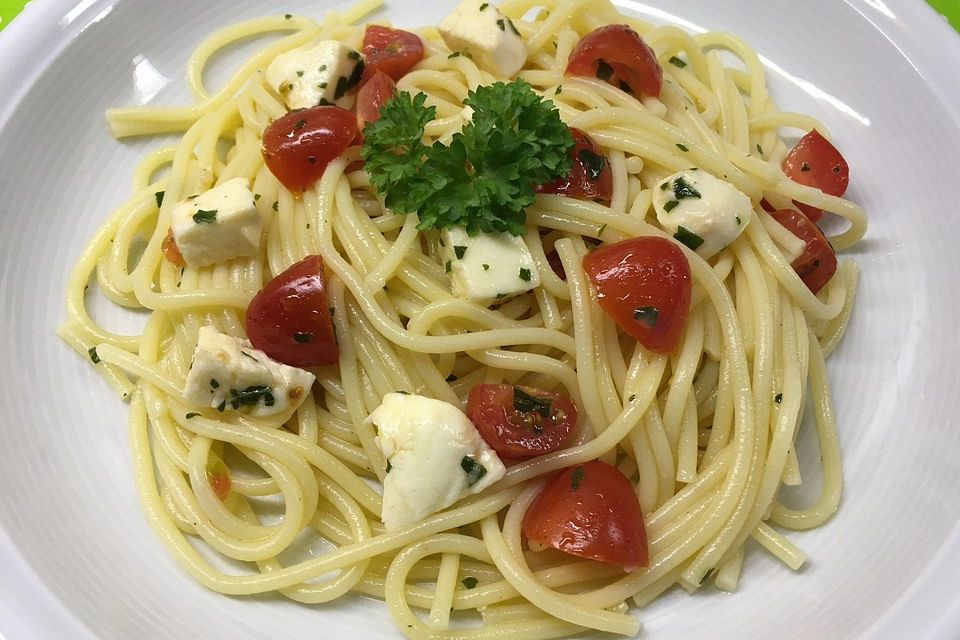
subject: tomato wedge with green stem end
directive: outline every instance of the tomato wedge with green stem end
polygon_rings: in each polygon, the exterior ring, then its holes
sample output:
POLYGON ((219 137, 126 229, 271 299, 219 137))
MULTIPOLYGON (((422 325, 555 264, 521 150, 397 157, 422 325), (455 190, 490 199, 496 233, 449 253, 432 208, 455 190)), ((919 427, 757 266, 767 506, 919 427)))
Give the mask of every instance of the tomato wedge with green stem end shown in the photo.
POLYGON ((655 53, 636 31, 624 24, 614 24, 601 27, 585 35, 577 44, 569 57, 566 74, 575 76, 596 77, 637 97, 641 95, 659 97, 662 87, 663 71, 655 53))
POLYGON ((474 386, 469 395, 466 413, 485 441, 499 456, 517 460, 526 459, 560 450, 569 442, 574 432, 578 414, 576 406, 571 399, 564 395, 525 386, 481 383, 474 386))
POLYGON ((598 303, 622 329, 635 338, 646 348, 657 353, 671 353, 676 349, 684 330, 692 298, 692 276, 688 260, 681 249, 672 241, 659 237, 638 237, 600 246, 586 255, 582 262, 584 270, 596 290, 598 303))

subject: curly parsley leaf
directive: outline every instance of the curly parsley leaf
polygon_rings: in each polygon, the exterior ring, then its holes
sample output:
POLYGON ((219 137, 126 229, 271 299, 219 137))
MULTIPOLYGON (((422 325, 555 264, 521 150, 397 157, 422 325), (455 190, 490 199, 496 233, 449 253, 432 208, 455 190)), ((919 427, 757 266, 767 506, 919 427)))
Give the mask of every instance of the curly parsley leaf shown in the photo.
POLYGON ((534 187, 568 175, 572 167, 572 136, 552 102, 542 99, 526 81, 519 80, 509 83, 499 82, 470 92, 464 103, 473 110, 473 119, 445 145, 438 142, 428 147, 422 141, 426 125, 435 117, 435 108, 425 106, 425 96, 400 93, 382 108, 380 120, 365 127, 362 154, 372 181, 388 207, 402 213, 419 213, 419 229, 438 229, 454 226, 464 227, 471 236, 481 232, 507 231, 514 235, 524 235, 525 209, 535 201, 534 187))

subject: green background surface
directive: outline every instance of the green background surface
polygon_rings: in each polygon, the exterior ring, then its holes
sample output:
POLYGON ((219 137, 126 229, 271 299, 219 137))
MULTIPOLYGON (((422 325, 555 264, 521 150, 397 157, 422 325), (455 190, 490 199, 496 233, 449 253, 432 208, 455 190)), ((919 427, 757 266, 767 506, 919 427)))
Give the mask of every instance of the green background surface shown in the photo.
MULTIPOLYGON (((927 0, 929 4, 945 16, 956 29, 960 32, 960 0, 927 0)), ((27 4, 27 0, 0 0, 0 30, 10 22, 22 9, 27 4)), ((41 3, 44 0, 33 0, 41 3)))

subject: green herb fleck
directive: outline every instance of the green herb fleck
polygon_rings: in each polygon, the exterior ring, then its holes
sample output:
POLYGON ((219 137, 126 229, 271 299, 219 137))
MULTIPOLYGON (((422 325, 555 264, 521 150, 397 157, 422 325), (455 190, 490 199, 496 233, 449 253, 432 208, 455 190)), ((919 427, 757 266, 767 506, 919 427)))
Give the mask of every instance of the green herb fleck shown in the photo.
POLYGON ((458 245, 454 247, 455 256, 459 260, 463 258, 468 247, 465 246, 458 245))
POLYGON ((195 223, 200 224, 213 224, 216 220, 217 210, 205 210, 199 209, 192 217, 195 223))
POLYGON ((279 206, 279 202, 277 201, 275 201, 272 206, 273 211, 278 211, 279 206))
POLYGON ((687 66, 686 62, 676 56, 671 56, 669 62, 679 68, 683 68, 687 66))
POLYGON ((665 191, 669 189, 670 187, 670 183, 671 182, 667 181, 660 185, 660 190, 665 191))
POLYGON ((549 397, 545 398, 536 397, 527 393, 520 386, 514 386, 513 405, 516 410, 522 413, 537 413, 544 418, 548 418, 550 414, 553 399, 549 397))
POLYGON ((256 193, 258 194, 254 194, 254 201, 256 202, 260 200, 262 196, 260 195, 262 194, 256 193))
POLYGON ((675 198, 679 200, 686 198, 701 198, 701 194, 683 177, 681 176, 674 181, 673 190, 675 198))
POLYGON ((598 237, 602 236, 603 233, 607 227, 607 223, 605 223, 598 227, 597 235, 598 237))
POLYGON ((296 74, 299 77, 303 77, 304 73, 305 73, 304 70, 298 70, 297 69, 296 74))
POLYGON ((806 162, 801 163, 801 171, 804 172, 809 172, 811 169, 810 165, 806 162))
POLYGON ((471 487, 481 480, 486 474, 488 470, 471 456, 464 456, 461 461, 461 466, 467 477, 467 487, 471 487))
POLYGON ((587 171, 587 177, 592 182, 597 181, 601 176, 607 162, 604 156, 594 153, 592 150, 584 148, 579 151, 577 155, 578 159, 582 162, 587 171))
POLYGON ((613 73, 613 69, 607 62, 602 59, 599 59, 597 65, 596 77, 604 81, 609 81, 613 73))
POLYGON ((756 147, 757 150, 760 155, 763 155, 763 150, 760 144, 757 144, 756 147))
POLYGON ((461 52, 459 50, 448 55, 448 59, 453 59, 461 56, 461 52))
POLYGON ((490 265, 485 263, 482 266, 484 270, 484 271, 488 271, 490 269, 490 265))
POLYGON ((740 226, 742 223, 740 216, 735 216, 735 220, 737 225, 740 226))
POLYGON ((669 213, 671 211, 679 205, 679 201, 675 200, 671 200, 664 204, 664 211, 669 213))
POLYGON ((499 19, 495 22, 501 31, 505 31, 505 22, 503 19, 499 19))
POLYGON ((677 143, 676 146, 679 149, 684 152, 688 152, 689 148, 685 146, 685 145, 681 143, 677 143))
POLYGON ((359 52, 355 50, 351 50, 348 54, 347 57, 355 61, 360 60, 360 56, 361 57, 359 52))
POLYGON ((230 395, 226 400, 231 406, 235 410, 242 406, 255 406, 262 399, 265 406, 273 406, 275 402, 271 387, 263 385, 253 385, 242 390, 230 389, 230 395))
POLYGON ((458 378, 455 374, 451 373, 446 377, 445 381, 449 383, 449 382, 453 382, 457 380, 458 378))
POLYGON ((97 352, 97 347, 93 347, 88 350, 88 354, 91 360, 95 364, 100 364, 101 360, 97 352))
POLYGON ((678 230, 673 237, 694 251, 701 246, 704 242, 703 238, 694 233, 682 225, 678 226, 678 230))
POLYGON ((200 415, 202 415, 196 412, 190 412, 185 415, 186 420, 187 419, 191 419, 200 415))
POLYGON ((573 493, 577 492, 585 476, 584 470, 582 466, 578 466, 574 471, 571 478, 571 489, 573 493))
POLYGON ((294 129, 295 131, 300 129, 306 126, 306 124, 307 124, 305 119, 301 119, 294 125, 294 129))
POLYGON ((633 394, 628 397, 628 402, 632 402, 635 400, 636 396, 636 394, 633 394))
POLYGON ((774 399, 775 403, 779 404, 781 403, 783 398, 783 394, 781 393, 777 393, 774 399))
POLYGON ((307 343, 311 341, 313 337, 313 333, 309 332, 295 332, 294 337, 295 341, 299 343, 307 343))
POLYGON ((159 192, 155 192, 155 196, 156 202, 158 208, 162 206, 163 201, 165 193, 165 191, 157 191, 159 192))
POLYGON ((562 86, 557 86, 556 90, 555 91, 555 95, 560 95, 562 91, 562 86))
POLYGON ((451 261, 447 260, 444 266, 444 269, 445 273, 450 273, 452 269, 452 266, 451 261))
POLYGON ((634 319, 652 328, 656 325, 659 314, 659 309, 655 306, 643 306, 635 309, 633 315, 634 319))
POLYGON ((526 268, 519 268, 519 278, 524 281, 527 282, 531 281, 532 273, 530 269, 526 268))
POLYGON ((212 389, 216 389, 220 386, 219 382, 215 379, 211 379, 209 384, 212 389))
POLYGON ((285 14, 284 18, 289 20, 290 19, 292 18, 292 14, 285 14))
POLYGON ((461 582, 466 589, 472 589, 478 585, 478 581, 475 577, 469 576, 464 578, 461 582))
POLYGON ((479 11, 484 11, 489 7, 489 3, 484 3, 479 7, 479 11))
POLYGON ((392 469, 392 465, 390 461, 391 460, 387 460, 386 469, 385 473, 390 473, 390 472, 392 469))

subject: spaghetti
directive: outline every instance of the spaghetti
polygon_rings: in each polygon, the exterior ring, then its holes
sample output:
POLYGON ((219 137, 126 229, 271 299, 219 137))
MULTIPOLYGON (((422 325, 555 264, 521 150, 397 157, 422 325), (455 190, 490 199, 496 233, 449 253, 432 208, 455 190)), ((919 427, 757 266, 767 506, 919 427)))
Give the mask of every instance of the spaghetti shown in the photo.
MULTIPOLYGON (((816 296, 790 266, 797 241, 759 205, 788 206, 793 199, 847 219, 847 230, 829 239, 838 251, 850 247, 865 233, 865 216, 854 203, 787 179, 780 166, 789 151, 779 130, 824 128, 809 116, 780 111, 770 97, 758 55, 740 40, 723 33, 689 34, 673 26, 654 27, 600 3, 577 0, 507 0, 501 7, 526 43, 527 61, 518 75, 555 104, 564 122, 586 132, 607 154, 613 174, 611 205, 541 194, 526 212, 527 235, 541 286, 492 308, 452 297, 434 231, 417 230, 417 216, 387 211, 364 171, 353 169, 360 147, 349 147, 301 197, 286 190, 265 166, 261 153, 263 130, 288 110, 261 73, 278 54, 327 38, 358 48, 364 29, 356 24, 380 5, 370 0, 318 22, 302 17, 267 17, 230 26, 204 41, 189 60, 186 79, 196 101, 191 107, 115 109, 107 115, 115 137, 183 132, 179 143, 146 156, 135 172, 132 197, 106 221, 82 254, 67 284, 67 320, 58 333, 95 366, 130 405, 130 432, 139 491, 151 525, 174 557, 204 586, 229 595, 278 592, 302 603, 330 602, 351 591, 383 598, 399 629, 410 638, 555 638, 591 629, 634 636, 640 623, 627 609, 645 605, 675 584, 693 592, 711 582, 724 591, 737 586, 748 537, 796 570, 806 558, 779 530, 818 527, 837 510, 841 489, 840 459, 824 362, 843 334, 853 303, 858 269, 848 261, 816 296), (367 418, 387 393, 402 389, 462 406, 478 381, 561 389, 581 407, 579 437, 569 448, 512 465, 497 484, 417 523, 386 531, 380 521, 385 460, 367 418), (739 238, 708 261, 684 247, 694 281, 690 315, 679 346, 671 355, 654 354, 627 337, 596 304, 581 262, 593 245, 640 236, 668 237, 653 217, 653 191, 669 175, 693 167, 721 176, 750 199, 755 215, 739 238), (309 254, 323 256, 340 350, 339 365, 315 369, 317 383, 293 415, 255 417, 192 407, 181 395, 200 327, 211 326, 228 335, 244 337, 243 311, 265 282, 309 254), (548 550, 533 553, 522 543, 521 520, 551 473, 598 458, 616 466, 635 485, 649 534, 650 566, 632 572, 548 550), (201 268, 176 267, 160 251, 177 202, 234 178, 247 180, 266 223, 259 254, 201 268), (665 63, 661 99, 639 99, 599 79, 564 75, 567 60, 582 35, 612 22, 631 25, 665 63), (779 488, 801 483, 794 443, 809 394, 822 452, 823 488, 815 503, 798 511, 777 501, 779 488), (94 274, 101 292, 118 305, 151 312, 141 335, 119 336, 93 322, 86 309, 85 288, 94 274), (225 86, 214 93, 203 83, 203 70, 213 54, 247 37, 282 34, 239 68, 225 86), (480 611, 481 625, 457 622, 463 611, 480 611), (565 281, 548 264, 554 250, 563 266, 565 281), (197 550, 197 540, 241 568, 197 550), (229 491, 218 495, 217 475, 229 477, 229 491)), ((462 126, 466 92, 499 80, 467 56, 453 56, 433 28, 420 29, 427 55, 397 86, 410 94, 424 93, 438 115, 426 128, 426 139, 447 142, 462 126)))

